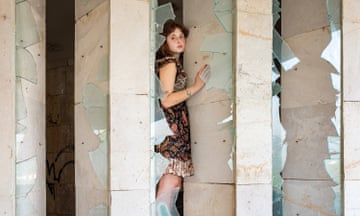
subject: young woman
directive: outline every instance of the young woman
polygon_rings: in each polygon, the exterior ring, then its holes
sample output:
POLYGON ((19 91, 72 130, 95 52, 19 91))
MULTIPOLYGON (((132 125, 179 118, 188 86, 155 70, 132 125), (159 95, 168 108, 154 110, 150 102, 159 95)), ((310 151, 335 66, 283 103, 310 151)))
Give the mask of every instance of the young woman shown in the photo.
POLYGON ((161 203, 173 210, 169 210, 171 215, 178 215, 171 205, 175 203, 178 192, 182 185, 182 178, 193 175, 194 172, 191 155, 190 129, 187 106, 185 101, 204 87, 205 81, 202 77, 209 72, 209 68, 205 65, 197 72, 193 85, 186 86, 187 74, 184 72, 181 60, 186 44, 186 39, 189 33, 188 29, 172 20, 168 20, 164 25, 162 35, 166 37, 166 40, 159 49, 156 54, 155 71, 160 81, 164 95, 160 100, 160 103, 170 128, 174 135, 166 137, 163 142, 155 146, 155 151, 159 153, 170 161, 167 167, 159 181, 156 195, 157 199, 157 203, 161 203))

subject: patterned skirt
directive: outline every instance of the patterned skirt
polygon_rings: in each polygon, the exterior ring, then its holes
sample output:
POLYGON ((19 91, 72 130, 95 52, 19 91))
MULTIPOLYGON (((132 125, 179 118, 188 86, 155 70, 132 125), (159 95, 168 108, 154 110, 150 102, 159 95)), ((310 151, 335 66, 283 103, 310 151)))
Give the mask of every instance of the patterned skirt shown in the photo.
POLYGON ((194 170, 191 155, 191 151, 190 128, 189 119, 187 107, 185 101, 169 108, 163 109, 165 116, 170 128, 174 135, 170 136, 167 136, 161 144, 155 146, 155 152, 162 153, 160 154, 169 160, 169 164, 165 171, 165 174, 171 174, 183 177, 191 176, 194 174, 194 170))

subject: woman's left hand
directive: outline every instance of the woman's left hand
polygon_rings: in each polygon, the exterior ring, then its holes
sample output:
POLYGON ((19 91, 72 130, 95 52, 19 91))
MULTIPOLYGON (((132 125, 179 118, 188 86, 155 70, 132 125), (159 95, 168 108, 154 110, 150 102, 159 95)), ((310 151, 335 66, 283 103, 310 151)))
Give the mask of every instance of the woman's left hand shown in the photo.
POLYGON ((203 87, 206 83, 210 75, 210 66, 206 64, 204 66, 200 68, 195 77, 195 81, 194 85, 198 87, 199 87, 199 89, 203 87))

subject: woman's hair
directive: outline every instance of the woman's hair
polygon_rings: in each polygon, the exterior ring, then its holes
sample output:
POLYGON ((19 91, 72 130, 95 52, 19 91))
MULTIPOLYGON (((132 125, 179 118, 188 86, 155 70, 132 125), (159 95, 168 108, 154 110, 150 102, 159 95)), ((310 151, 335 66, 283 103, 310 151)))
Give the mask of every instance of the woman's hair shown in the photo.
MULTIPOLYGON (((189 34, 189 30, 183 25, 178 23, 173 20, 169 19, 170 20, 167 20, 163 26, 163 30, 161 34, 162 35, 166 38, 168 35, 175 31, 176 28, 180 29, 182 33, 183 33, 185 38, 187 38, 189 34)), ((156 59, 157 59, 168 56, 172 56, 172 53, 169 48, 166 41, 161 45, 161 46, 157 52, 156 55, 156 59)))

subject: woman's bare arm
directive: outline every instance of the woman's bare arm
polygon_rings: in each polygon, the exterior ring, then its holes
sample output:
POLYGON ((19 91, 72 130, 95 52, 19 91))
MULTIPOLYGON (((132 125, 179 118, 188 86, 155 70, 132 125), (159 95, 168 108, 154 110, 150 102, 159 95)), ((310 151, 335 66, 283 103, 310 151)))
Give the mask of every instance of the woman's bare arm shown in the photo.
POLYGON ((160 68, 160 82, 161 82, 164 93, 164 97, 161 99, 161 103, 164 108, 168 108, 184 101, 199 91, 205 84, 200 78, 200 73, 204 71, 205 66, 200 69, 197 73, 196 75, 194 84, 187 88, 183 90, 176 92, 174 92, 174 87, 176 76, 176 64, 174 63, 169 63, 160 68))

